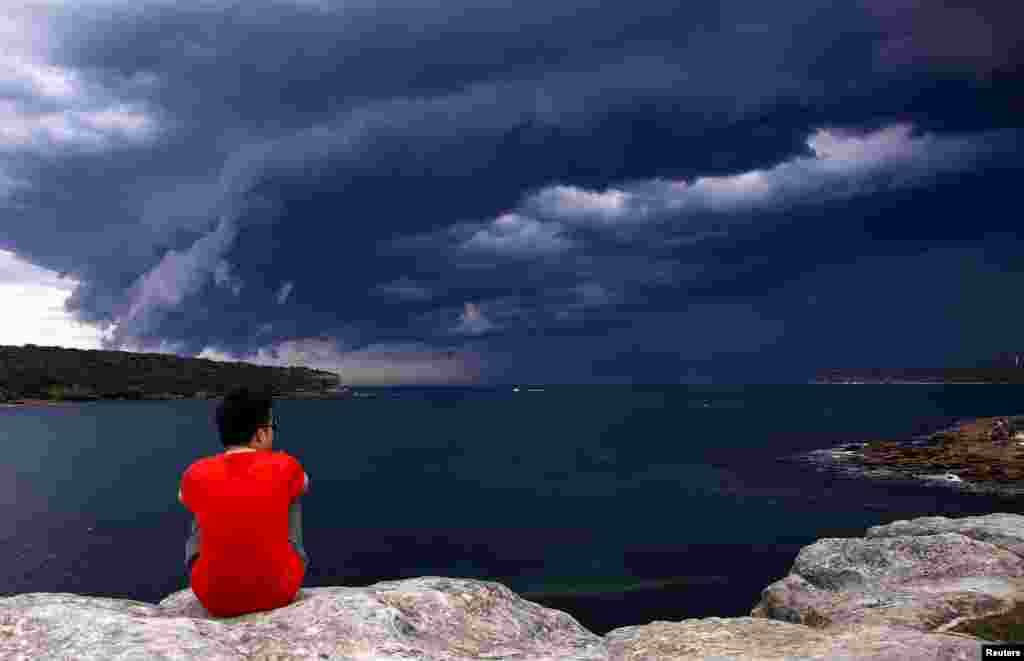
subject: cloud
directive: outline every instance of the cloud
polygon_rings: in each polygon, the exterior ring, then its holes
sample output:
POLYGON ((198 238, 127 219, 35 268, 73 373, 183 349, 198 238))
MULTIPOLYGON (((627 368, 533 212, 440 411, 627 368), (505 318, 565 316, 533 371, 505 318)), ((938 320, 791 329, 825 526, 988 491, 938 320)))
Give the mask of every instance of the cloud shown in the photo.
POLYGON ((508 213, 500 216, 476 231, 459 245, 457 249, 466 252, 483 252, 515 256, 559 253, 570 249, 574 243, 561 235, 562 227, 558 222, 543 223, 529 217, 514 213, 508 213))
POLYGON ((984 77, 998 71, 1019 72, 1024 60, 1024 48, 1021 44, 1020 26, 1024 23, 1024 10, 1019 3, 1000 0, 975 0, 969 3, 952 3, 939 0, 862 0, 862 4, 878 19, 887 36, 878 49, 879 60, 888 64, 905 65, 923 64, 933 66, 969 69, 984 77))
POLYGON ((613 300, 612 294, 603 286, 599 283, 593 282, 584 282, 573 289, 580 297, 582 303, 589 305, 602 305, 607 304, 613 300))
POLYGON ((373 385, 408 384, 428 384, 477 383, 481 378, 481 357, 473 351, 433 349, 421 343, 375 344, 345 354, 338 370, 346 382, 373 385))
POLYGON ((540 383, 676 383, 694 381, 696 373, 708 370, 712 380, 721 378, 723 367, 748 364, 739 372, 743 378, 725 383, 758 383, 771 381, 772 373, 758 374, 757 367, 762 354, 771 355, 773 345, 783 338, 787 329, 785 320, 763 312, 747 302, 689 302, 674 309, 633 309, 626 315, 571 328, 569 332, 545 332, 541 341, 536 337, 498 336, 493 340, 486 375, 491 378, 513 381, 530 379, 540 383), (528 371, 521 364, 525 351, 531 356, 528 371))
POLYGON ((483 314, 479 305, 471 302, 466 302, 457 324, 451 331, 455 334, 478 335, 489 331, 495 329, 495 325, 483 314))
MULTIPOLYGON (((244 361, 262 365, 286 367, 298 365, 330 371, 340 375, 345 383, 357 385, 472 383, 479 379, 481 356, 469 348, 434 348, 422 343, 373 344, 359 348, 340 348, 337 342, 331 338, 315 337, 291 340, 262 348, 251 354, 239 356, 208 348, 198 353, 196 357, 225 361, 244 361)), ((109 335, 74 320, 63 308, 63 303, 77 284, 75 280, 62 278, 57 274, 24 262, 11 252, 0 250, 0 298, 4 301, 8 313, 0 332, 0 346, 32 344, 89 350, 102 348, 109 335)), ((180 342, 138 342, 128 339, 119 350, 175 354, 182 351, 180 342)))
POLYGON ((392 239, 387 248, 400 254, 417 255, 444 254, 456 267, 485 271, 521 263, 528 263, 538 278, 578 270, 584 255, 596 250, 596 261, 616 261, 608 252, 632 247, 655 251, 694 248, 706 242, 720 241, 741 226, 767 220, 766 215, 801 208, 810 209, 826 203, 929 185, 940 175, 969 171, 991 153, 1012 151, 1016 133, 1003 131, 955 136, 915 133, 911 125, 897 124, 863 132, 820 127, 805 138, 807 155, 799 155, 765 168, 722 175, 708 175, 676 180, 659 178, 627 181, 597 191, 555 182, 523 197, 517 208, 484 222, 460 222, 429 232, 392 239))
MULTIPOLYGON (((512 4, 487 9, 447 0, 439 4, 277 2, 258 5, 95 2, 14 2, 0 17, 0 215, 0 244, 39 269, 73 275, 74 289, 64 308, 78 320, 105 329, 119 346, 161 346, 192 354, 210 348, 236 357, 352 328, 338 352, 420 341, 424 356, 408 364, 435 364, 430 352, 463 335, 490 362, 503 341, 527 337, 508 359, 516 367, 538 362, 528 344, 555 333, 576 338, 620 328, 624 344, 644 335, 646 324, 673 336, 669 311, 710 301, 751 301, 823 261, 922 249, 922 244, 980 238, 1014 219, 1010 177, 987 168, 987 150, 1009 136, 996 130, 1016 126, 1010 84, 978 84, 962 72, 935 72, 938 60, 918 57, 929 41, 908 41, 920 67, 871 60, 878 48, 897 33, 855 3, 684 3, 649 0, 620 5, 582 2, 512 4), (283 309, 265 302, 290 299, 300 281, 304 305, 283 309)), ((669 341, 643 364, 654 369, 674 350, 669 341)), ((686 320, 697 335, 715 330, 686 320)))
POLYGON ((524 201, 523 210, 569 223, 585 223, 597 227, 640 223, 668 217, 681 218, 704 213, 725 214, 758 209, 774 209, 789 205, 818 203, 828 200, 865 195, 882 190, 926 184, 936 175, 970 168, 978 157, 989 151, 1000 138, 998 134, 961 137, 936 136, 929 134, 914 136, 912 125, 898 124, 862 134, 827 128, 818 129, 805 141, 813 156, 798 156, 767 169, 752 170, 724 176, 700 176, 690 181, 656 179, 598 191, 590 191, 571 186, 557 185, 546 187, 524 201))
MULTIPOLYGON (((3 82, 3 89, 9 95, 38 98, 57 102, 72 101, 83 93, 80 77, 74 72, 45 63, 32 57, 30 53, 15 51, 0 59, 0 78, 3 82)), ((0 31, 9 35, 11 30, 0 31)))
POLYGON ((28 183, 0 170, 0 204, 7 200, 6 199, 19 190, 23 190, 28 187, 28 183))
MULTIPOLYGON (((192 284, 183 293, 192 293, 200 287, 207 267, 202 264, 203 253, 211 248, 210 234, 203 238, 207 240, 207 245, 201 246, 198 241, 188 252, 192 257, 181 264, 182 269, 176 272, 180 277, 190 279, 192 284), (186 270, 191 266, 195 266, 195 270, 190 273, 186 270)), ((242 288, 242 282, 231 275, 231 265, 222 259, 215 262, 213 269, 214 280, 216 284, 230 289, 235 296, 239 296, 242 288)), ((181 302, 181 297, 165 301, 168 307, 174 306, 181 302)), ((213 255, 207 255, 207 259, 213 259, 213 255)), ((164 258, 168 259, 173 251, 164 258)))
MULTIPOLYGON (((513 332, 528 329, 548 329, 567 324, 576 324, 586 321, 589 314, 600 312, 608 314, 611 309, 625 300, 623 293, 624 281, 633 278, 642 278, 637 273, 619 274, 619 282, 604 283, 590 280, 569 286, 559 286, 545 279, 534 289, 516 294, 497 296, 476 302, 467 302, 458 308, 446 307, 414 315, 413 323, 430 331, 437 331, 439 336, 454 335, 488 335, 494 332, 513 332)), ((586 277, 585 264, 581 264, 581 276, 586 277)), ((609 279, 616 279, 613 273, 609 279)))
POLYGON ((546 324, 569 321, 578 322, 585 321, 588 312, 624 302, 624 297, 621 292, 614 290, 599 282, 587 281, 572 287, 563 289, 554 289, 546 293, 546 302, 542 306, 545 315, 547 315, 546 324))
POLYGON ((239 359, 207 348, 196 357, 214 360, 244 360, 255 364, 283 367, 302 366, 329 371, 338 375, 342 383, 350 385, 420 385, 461 383, 468 384, 478 382, 481 372, 481 357, 470 348, 436 348, 420 342, 388 343, 376 343, 357 348, 343 348, 329 338, 304 338, 282 342, 272 347, 263 347, 254 354, 239 359))
POLYGON ((378 285, 373 288, 370 293, 373 295, 392 296, 403 300, 414 301, 423 301, 431 299, 435 293, 429 288, 421 285, 409 278, 403 277, 391 282, 378 285))
POLYGON ((806 136, 807 155, 798 155, 769 167, 732 174, 699 176, 689 180, 635 180, 593 191, 557 183, 525 196, 517 209, 484 223, 460 222, 432 232, 400 238, 391 244, 413 256, 444 255, 451 270, 472 270, 475 289, 467 285, 464 291, 478 300, 455 310, 448 307, 415 316, 418 323, 446 328, 453 334, 482 334, 494 330, 510 331, 582 323, 619 314, 674 291, 681 297, 706 296, 722 283, 756 281, 757 274, 777 271, 768 258, 733 263, 715 257, 714 249, 734 234, 768 231, 757 223, 780 223, 792 209, 814 209, 835 200, 868 199, 882 192, 928 186, 939 175, 970 170, 985 155, 1000 148, 1004 133, 958 136, 916 135, 911 125, 898 124, 864 132, 822 127, 806 136), (500 295, 517 276, 532 287, 528 294, 500 295))
POLYGON ((103 333, 88 325, 76 322, 62 305, 78 282, 72 279, 63 279, 56 273, 25 262, 12 252, 0 250, 0 298, 4 305, 4 321, 0 328, 0 344, 19 346, 29 343, 45 346, 59 346, 86 349, 98 349, 103 333))
POLYGON ((276 296, 276 300, 278 304, 283 304, 287 299, 292 290, 294 282, 286 282, 281 288, 276 296))
MULTIPOLYGON (((156 136, 162 127, 144 99, 132 93, 132 86, 121 79, 114 87, 85 69, 51 60, 55 55, 50 30, 56 9, 44 3, 28 2, 5 7, 4 17, 0 19, 0 42, 5 44, 0 56, 0 155, 21 151, 50 153, 55 150, 78 149, 107 150, 126 143, 148 142, 156 136)), ((139 79, 134 81, 135 92, 146 91, 147 86, 139 79)))
POLYGON ((0 102, 0 147, 7 149, 26 148, 44 149, 63 146, 72 146, 103 149, 112 146, 118 141, 145 140, 151 137, 154 130, 154 120, 138 107, 126 104, 95 110, 64 109, 59 111, 42 113, 26 111, 13 102, 0 102))
POLYGON ((225 215, 215 230, 205 235, 185 251, 169 250, 153 268, 139 277, 128 291, 131 300, 126 316, 118 323, 113 342, 119 342, 126 337, 148 333, 155 327, 163 313, 180 305, 189 296, 196 294, 212 275, 218 285, 231 288, 237 297, 243 284, 230 276, 230 266, 222 257, 236 237, 237 229, 233 220, 225 215))
POLYGON ((608 222, 613 222, 631 216, 642 215, 648 212, 646 207, 631 206, 634 196, 624 191, 611 188, 601 191, 589 191, 570 186, 556 185, 547 188, 536 194, 527 204, 532 204, 547 215, 573 220, 590 218, 608 222))

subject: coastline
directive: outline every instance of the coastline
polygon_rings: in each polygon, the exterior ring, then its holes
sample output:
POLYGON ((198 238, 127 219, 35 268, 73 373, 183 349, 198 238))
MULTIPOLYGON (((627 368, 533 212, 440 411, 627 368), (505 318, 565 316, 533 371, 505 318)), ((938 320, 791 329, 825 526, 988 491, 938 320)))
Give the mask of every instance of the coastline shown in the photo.
POLYGON ((71 404, 76 402, 69 401, 36 399, 22 399, 9 402, 0 403, 0 407, 13 408, 17 407, 71 404))
POLYGON ((819 471, 828 471, 847 476, 897 480, 912 480, 935 486, 943 486, 969 492, 1005 496, 1024 495, 1024 415, 964 419, 934 432, 906 439, 867 440, 844 444, 788 457, 782 460, 813 464, 819 471))
MULTIPOLYGON (((0 408, 12 408, 30 406, 40 406, 78 404, 85 402, 102 401, 162 401, 191 399, 210 400, 222 398, 218 396, 189 397, 182 395, 161 395, 157 394, 138 398, 114 397, 99 397, 83 399, 65 399, 61 400, 49 399, 18 399, 11 401, 0 402, 0 408)), ((347 391, 339 391, 323 393, 304 391, 295 391, 272 396, 274 400, 343 399, 349 399, 360 396, 347 391)))

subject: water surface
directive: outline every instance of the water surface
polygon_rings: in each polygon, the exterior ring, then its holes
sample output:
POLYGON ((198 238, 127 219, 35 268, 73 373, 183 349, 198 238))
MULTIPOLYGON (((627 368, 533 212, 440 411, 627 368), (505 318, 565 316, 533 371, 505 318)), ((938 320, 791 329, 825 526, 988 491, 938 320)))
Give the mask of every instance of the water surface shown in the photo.
MULTIPOLYGON (((1018 499, 960 493, 945 486, 913 482, 883 482, 841 477, 777 459, 857 439, 904 438, 968 417, 1021 414, 1024 388, 1016 386, 949 385, 650 386, 523 386, 518 393, 510 388, 375 389, 376 396, 343 401, 296 400, 275 402, 275 447, 296 455, 313 479, 304 504, 305 545, 311 561, 304 585, 367 585, 377 581, 428 575, 492 579, 535 601, 567 611, 595 633, 656 620, 748 615, 764 587, 787 574, 799 549, 821 537, 861 537, 869 526, 920 516, 1020 512, 1018 499)), ((50 407, 0 409, 0 440, 9 455, 0 466, 0 587, 5 593, 47 591, 133 598, 153 602, 187 585, 181 560, 190 518, 175 498, 182 471, 195 459, 221 450, 214 423, 216 401, 180 400, 161 402, 93 402, 50 407)))

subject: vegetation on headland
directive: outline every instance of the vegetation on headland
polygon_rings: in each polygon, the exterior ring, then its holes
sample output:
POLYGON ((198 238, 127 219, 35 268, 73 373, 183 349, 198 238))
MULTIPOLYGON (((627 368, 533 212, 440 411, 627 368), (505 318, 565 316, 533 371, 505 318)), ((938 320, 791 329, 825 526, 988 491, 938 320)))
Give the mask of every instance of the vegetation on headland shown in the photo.
POLYGON ((1024 383, 1024 366, 993 366, 995 367, 933 368, 911 368, 895 369, 879 368, 857 369, 830 369, 821 371, 812 382, 816 383, 859 383, 868 384, 891 383, 968 383, 1019 384, 1024 383))
POLYGON ((340 384, 340 376, 331 372, 303 367, 274 367, 242 362, 223 362, 200 358, 186 358, 174 355, 117 351, 87 350, 27 344, 22 347, 0 345, 0 402, 34 399, 56 401, 85 401, 105 399, 152 399, 219 398, 238 385, 267 390, 278 396, 308 397, 329 396, 340 384))

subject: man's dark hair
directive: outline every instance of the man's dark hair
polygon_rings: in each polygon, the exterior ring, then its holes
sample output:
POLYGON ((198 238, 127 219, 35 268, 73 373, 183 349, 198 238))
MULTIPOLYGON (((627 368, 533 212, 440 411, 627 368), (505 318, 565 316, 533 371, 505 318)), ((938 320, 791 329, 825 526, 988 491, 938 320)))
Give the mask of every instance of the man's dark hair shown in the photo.
POLYGON ((225 447, 236 445, 247 445, 259 427, 269 423, 273 400, 270 391, 253 390, 243 386, 230 391, 216 410, 216 423, 222 443, 225 447))

